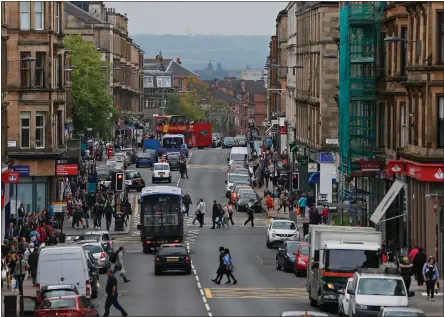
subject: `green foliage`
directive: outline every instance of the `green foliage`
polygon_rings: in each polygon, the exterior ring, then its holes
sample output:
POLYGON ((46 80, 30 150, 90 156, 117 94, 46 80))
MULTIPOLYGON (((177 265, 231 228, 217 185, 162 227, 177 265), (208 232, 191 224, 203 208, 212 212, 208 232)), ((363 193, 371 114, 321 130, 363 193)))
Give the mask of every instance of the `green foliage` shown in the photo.
POLYGON ((95 46, 78 35, 69 35, 65 37, 65 45, 66 49, 72 51, 72 57, 71 64, 77 67, 72 70, 73 120, 74 129, 76 133, 80 133, 87 134, 87 128, 91 128, 94 135, 98 134, 104 138, 108 137, 114 124, 114 120, 117 115, 117 111, 114 107, 114 100, 112 94, 109 92, 105 77, 111 70, 110 65, 101 60, 101 53, 97 51, 95 46))
POLYGON ((168 95, 168 101, 166 105, 166 114, 171 115, 176 115, 180 113, 180 98, 178 93, 172 93, 168 95))

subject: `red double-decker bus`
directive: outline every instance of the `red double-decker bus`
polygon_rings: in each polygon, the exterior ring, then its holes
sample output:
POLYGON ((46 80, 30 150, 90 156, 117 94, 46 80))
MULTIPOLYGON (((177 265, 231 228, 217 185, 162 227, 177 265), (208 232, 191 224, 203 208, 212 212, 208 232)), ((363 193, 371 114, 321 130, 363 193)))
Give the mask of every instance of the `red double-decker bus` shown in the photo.
POLYGON ((182 134, 185 136, 185 140, 189 148, 197 147, 198 148, 211 147, 212 143, 212 124, 208 122, 190 122, 186 116, 170 115, 162 116, 154 115, 156 118, 156 125, 157 137, 160 138, 165 134, 182 134))

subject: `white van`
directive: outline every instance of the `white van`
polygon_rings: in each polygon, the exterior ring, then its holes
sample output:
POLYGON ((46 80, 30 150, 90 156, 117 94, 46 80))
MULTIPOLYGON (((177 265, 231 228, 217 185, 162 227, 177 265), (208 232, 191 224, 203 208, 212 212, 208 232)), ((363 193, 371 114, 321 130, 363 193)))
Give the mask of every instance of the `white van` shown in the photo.
POLYGON ((248 148, 246 147, 233 147, 229 155, 228 160, 229 166, 234 161, 244 161, 246 156, 248 160, 248 148))
POLYGON ((91 299, 91 285, 89 272, 84 251, 82 247, 78 245, 60 245, 46 247, 40 251, 37 270, 37 297, 39 296, 40 288, 44 286, 55 285, 75 285, 81 295, 91 299))

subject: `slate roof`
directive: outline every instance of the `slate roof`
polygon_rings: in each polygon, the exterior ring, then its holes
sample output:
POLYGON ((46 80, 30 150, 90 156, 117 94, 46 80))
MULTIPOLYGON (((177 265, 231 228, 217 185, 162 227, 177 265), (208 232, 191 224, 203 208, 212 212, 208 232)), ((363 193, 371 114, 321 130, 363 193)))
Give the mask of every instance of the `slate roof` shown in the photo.
POLYGON ((67 1, 65 2, 64 3, 64 11, 71 15, 87 24, 103 24, 108 23, 95 17, 88 12, 85 11, 79 7, 67 1))
MULTIPOLYGON (((255 94, 264 94, 266 93, 266 89, 263 82, 261 81, 248 80, 244 80, 245 82, 245 88, 246 92, 252 93, 255 94)), ((241 80, 236 79, 234 79, 229 80, 219 80, 218 83, 218 88, 221 88, 232 89, 237 92, 241 92, 242 91, 241 86, 241 80)))
POLYGON ((236 103, 240 102, 240 100, 222 91, 215 88, 213 88, 212 93, 213 97, 218 100, 222 100, 227 102, 228 103, 236 103))
POLYGON ((194 76, 198 77, 200 76, 189 69, 180 64, 173 60, 171 60, 166 70, 166 71, 170 72, 175 76, 184 76, 182 77, 194 76))
MULTIPOLYGON (((144 70, 161 70, 159 66, 160 66, 156 59, 146 58, 144 60, 144 70)), ((172 59, 164 59, 162 62, 163 69, 166 71, 172 59)))

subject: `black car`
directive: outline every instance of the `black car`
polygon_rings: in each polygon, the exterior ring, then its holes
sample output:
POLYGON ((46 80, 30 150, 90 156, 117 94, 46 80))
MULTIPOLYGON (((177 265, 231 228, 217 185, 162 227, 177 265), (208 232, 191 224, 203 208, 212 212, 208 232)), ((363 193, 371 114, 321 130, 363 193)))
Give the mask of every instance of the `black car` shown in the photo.
POLYGON ((126 184, 126 189, 129 190, 134 189, 138 191, 139 192, 141 192, 144 187, 146 186, 145 182, 140 173, 141 172, 128 170, 125 172, 126 176, 125 180, 126 184))
POLYGON ((285 272, 294 272, 295 260, 296 255, 293 253, 298 251, 299 247, 301 244, 306 243, 303 241, 285 241, 281 247, 280 247, 276 256, 276 270, 280 270, 282 267, 285 272))
POLYGON ((236 203, 236 210, 239 212, 246 212, 247 210, 247 204, 248 206, 250 200, 253 199, 255 204, 259 199, 258 195, 254 192, 249 190, 247 191, 240 191, 240 194, 239 199, 236 203))
POLYGON ((178 152, 171 152, 167 154, 167 160, 170 166, 170 170, 179 170, 180 166, 180 153, 178 152))
POLYGON ((223 141, 222 146, 222 148, 231 148, 233 147, 235 143, 234 138, 230 137, 226 137, 223 141))
POLYGON ((138 168, 142 166, 145 166, 152 167, 154 163, 157 163, 158 159, 157 155, 155 151, 155 150, 148 149, 143 153, 138 154, 135 164, 136 164, 136 168, 138 168))
POLYGON ((162 244, 159 248, 156 254, 155 261, 155 275, 159 275, 165 271, 183 271, 187 274, 191 274, 192 269, 191 266, 191 261, 190 254, 186 248, 181 244, 162 244))

